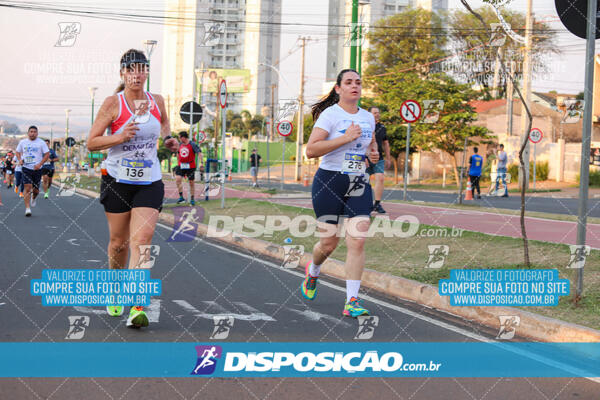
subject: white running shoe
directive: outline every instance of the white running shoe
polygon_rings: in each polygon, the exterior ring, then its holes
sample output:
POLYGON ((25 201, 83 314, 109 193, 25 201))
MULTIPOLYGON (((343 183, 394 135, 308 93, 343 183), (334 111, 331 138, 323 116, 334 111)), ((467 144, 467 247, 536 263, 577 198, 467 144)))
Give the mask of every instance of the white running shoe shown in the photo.
POLYGON ((36 205, 36 199, 32 194, 31 201, 31 207, 35 207, 36 205))
POLYGON ((30 217, 32 214, 31 210, 30 208, 26 208, 25 215, 26 217, 30 217))

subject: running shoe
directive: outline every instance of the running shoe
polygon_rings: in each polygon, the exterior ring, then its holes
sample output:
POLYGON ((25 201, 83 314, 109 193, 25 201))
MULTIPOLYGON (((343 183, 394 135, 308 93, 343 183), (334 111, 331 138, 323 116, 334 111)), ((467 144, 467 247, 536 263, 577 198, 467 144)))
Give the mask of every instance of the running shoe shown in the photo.
POLYGON ((143 310, 143 306, 135 306, 131 308, 129 318, 127 319, 126 326, 129 327, 138 328, 143 327, 147 327, 149 323, 148 318, 146 314, 143 310))
POLYGON ((177 204, 180 204, 185 202, 185 200, 183 196, 180 196, 177 202, 177 204))
POLYGON ((312 262, 308 262, 305 269, 305 278, 301 286, 301 290, 303 297, 311 301, 315 299, 317 292, 317 285, 318 277, 314 277, 310 276, 309 271, 310 266, 312 262))
POLYGON ((24 197, 23 192, 20 192, 19 195, 19 197, 23 198, 24 197))
POLYGON ((19 193, 18 188, 19 187, 15 186, 15 193, 18 194, 19 193))
POLYGON ((49 197, 49 192, 45 192, 44 197, 44 199, 48 199, 49 197))
POLYGON ((107 311, 107 312, 110 316, 117 317, 123 315, 124 311, 124 306, 114 305, 110 305, 106 307, 107 311))
POLYGON ((380 202, 377 206, 373 206, 373 211, 377 211, 376 212, 381 214, 385 214, 386 212, 383 208, 380 202))
POLYGON ((35 207, 36 205, 36 197, 32 197, 34 196, 32 194, 31 201, 31 207, 35 207))
POLYGON ((342 315, 355 318, 362 315, 370 315, 369 311, 362 306, 362 300, 357 299, 356 297, 351 297, 350 301, 346 302, 342 315))
POLYGON ((25 215, 26 217, 30 217, 32 214, 31 210, 30 208, 26 208, 25 215))

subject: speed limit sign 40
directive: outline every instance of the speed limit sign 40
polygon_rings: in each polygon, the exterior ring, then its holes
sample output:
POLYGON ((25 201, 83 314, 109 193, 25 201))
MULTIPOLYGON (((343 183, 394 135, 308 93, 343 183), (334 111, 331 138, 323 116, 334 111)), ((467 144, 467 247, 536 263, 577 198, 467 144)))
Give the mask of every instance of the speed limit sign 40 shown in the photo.
POLYGON ((284 121, 280 121, 277 125, 277 131, 280 135, 285 137, 289 136, 292 132, 293 128, 293 126, 292 122, 283 120, 284 121))
POLYGON ((541 130, 537 128, 533 128, 530 132, 529 136, 529 140, 533 143, 535 144, 539 143, 542 139, 543 138, 543 134, 541 130))

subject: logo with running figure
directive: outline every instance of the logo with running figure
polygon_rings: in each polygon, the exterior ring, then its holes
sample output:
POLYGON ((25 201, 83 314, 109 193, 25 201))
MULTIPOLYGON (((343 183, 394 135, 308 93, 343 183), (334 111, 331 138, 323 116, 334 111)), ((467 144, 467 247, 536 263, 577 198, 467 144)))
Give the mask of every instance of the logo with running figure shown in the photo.
POLYGON ((441 268, 444 264, 445 260, 449 253, 449 245, 428 245, 429 255, 425 268, 433 269, 437 269, 441 268))
POLYGON ((60 32, 59 37, 54 47, 70 47, 74 46, 77 36, 77 35, 81 33, 81 23, 77 22, 62 22, 58 23, 60 32))
POLYGON ((222 355, 222 346, 210 346, 202 345, 200 346, 195 346, 198 357, 196 365, 194 369, 190 375, 209 375, 215 372, 217 364, 218 359, 220 359, 222 355))
POLYGON ((304 245, 284 245, 284 259, 282 263, 282 267, 285 268, 293 269, 297 267, 304 253, 304 245))
POLYGON ((516 333, 516 329, 520 324, 520 316, 511 315, 509 316, 499 316, 500 323, 500 327, 498 335, 497 334, 496 339, 507 340, 513 339, 516 333))
POLYGON ((69 329, 65 339, 74 340, 78 340, 84 338, 85 330, 89 325, 90 320, 89 316, 69 316, 69 329))
POLYGON ((372 338, 376 327, 378 326, 379 318, 378 316, 359 316, 357 318, 359 326, 357 333, 353 339, 367 340, 372 338))
POLYGON ((348 189, 345 195, 347 197, 359 197, 363 195, 368 182, 366 181, 364 176, 360 175, 349 175, 349 184, 348 189))
POLYGON ((201 223, 204 217, 204 209, 201 207, 193 207, 185 206, 183 207, 176 207, 172 209, 173 211, 175 223, 173 229, 173 231, 167 241, 172 242, 188 242, 194 240, 199 223, 201 223))
POLYGON ((570 245, 570 259, 568 264, 565 268, 574 269, 579 269, 584 267, 586 260, 587 256, 589 256, 591 248, 587 245, 570 245))
POLYGON ((160 253, 160 245, 139 245, 140 257, 136 268, 145 269, 149 269, 153 267, 155 263, 156 259, 160 253))
POLYGON ((213 316, 214 326, 213 333, 211 334, 210 339, 217 340, 223 340, 228 338, 230 330, 233 326, 234 322, 234 317, 230 316, 213 316))

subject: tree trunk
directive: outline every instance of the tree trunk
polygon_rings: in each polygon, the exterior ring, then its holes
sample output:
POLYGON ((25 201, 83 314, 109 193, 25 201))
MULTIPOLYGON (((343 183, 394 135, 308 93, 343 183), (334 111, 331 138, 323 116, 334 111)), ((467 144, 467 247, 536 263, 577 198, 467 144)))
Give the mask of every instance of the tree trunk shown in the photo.
POLYGON ((459 186, 459 178, 460 180, 458 169, 457 167, 456 154, 452 154, 451 156, 453 168, 455 176, 456 185, 459 186))

